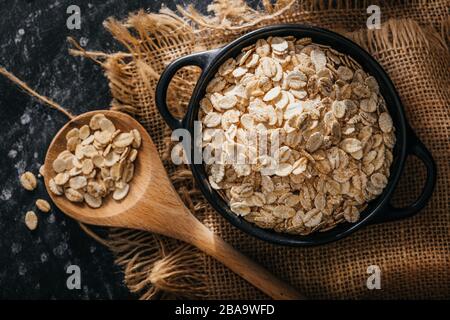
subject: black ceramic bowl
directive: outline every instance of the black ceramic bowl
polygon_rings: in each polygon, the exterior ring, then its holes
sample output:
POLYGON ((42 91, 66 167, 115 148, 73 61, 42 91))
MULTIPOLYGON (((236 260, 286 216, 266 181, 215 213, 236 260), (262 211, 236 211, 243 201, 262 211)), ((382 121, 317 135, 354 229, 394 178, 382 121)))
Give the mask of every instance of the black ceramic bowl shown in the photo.
MULTIPOLYGON (((327 232, 318 232, 305 236, 278 233, 271 230, 263 229, 234 214, 230 209, 227 203, 209 184, 204 164, 190 164, 193 174, 203 194, 216 210, 235 226, 244 231, 263 240, 282 245, 302 246, 323 244, 340 239, 368 224, 391 221, 412 216, 424 207, 431 195, 436 181, 436 167, 432 156, 407 123, 402 105, 398 95, 390 79, 378 63, 365 51, 355 43, 344 37, 328 30, 308 26, 292 24, 284 25, 268 26, 246 34, 220 49, 197 53, 182 57, 172 62, 163 72, 156 89, 156 104, 161 114, 172 130, 179 128, 186 128, 193 137, 194 121, 198 120, 199 102, 204 96, 206 86, 216 73, 218 69, 228 58, 237 56, 243 48, 255 43, 258 39, 273 36, 293 36, 297 38, 310 37, 314 43, 328 45, 337 50, 354 58, 363 68, 366 72, 375 77, 378 82, 381 94, 385 99, 396 129, 396 143, 390 177, 387 185, 382 194, 370 203, 362 213, 359 221, 353 224, 343 222, 327 232), (427 169, 427 176, 423 190, 418 199, 410 206, 403 208, 396 208, 391 205, 390 201, 403 170, 406 158, 411 154, 415 155, 423 161, 427 169), (169 111, 166 104, 167 87, 177 70, 187 65, 194 65, 202 68, 202 72, 191 97, 186 115, 183 119, 177 119, 169 111)), ((190 155, 194 154, 194 146, 192 142, 190 155)))

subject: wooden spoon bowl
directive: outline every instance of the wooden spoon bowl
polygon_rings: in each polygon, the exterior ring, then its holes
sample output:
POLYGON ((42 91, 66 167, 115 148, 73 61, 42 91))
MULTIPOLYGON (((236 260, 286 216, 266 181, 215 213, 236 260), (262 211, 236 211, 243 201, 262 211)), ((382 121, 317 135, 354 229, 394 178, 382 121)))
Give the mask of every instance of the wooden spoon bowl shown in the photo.
POLYGON ((145 167, 151 163, 151 159, 158 155, 152 141, 144 128, 135 120, 131 117, 125 114, 120 112, 102 110, 96 111, 88 112, 76 117, 61 128, 51 143, 47 152, 44 165, 45 176, 44 179, 46 187, 53 202, 65 213, 75 219, 85 223, 92 224, 110 226, 123 226, 124 213, 132 213, 136 208, 136 206, 145 195, 145 192, 151 184, 158 184, 150 166, 145 167), (104 114, 113 122, 117 129, 127 132, 132 129, 136 129, 140 132, 142 139, 142 144, 138 151, 138 156, 135 161, 135 168, 133 180, 130 183, 130 190, 127 196, 123 200, 117 201, 112 199, 111 195, 104 197, 102 207, 95 209, 91 208, 84 202, 79 203, 71 202, 63 196, 57 196, 49 190, 49 180, 56 175, 52 167, 53 162, 61 152, 66 149, 66 135, 72 128, 79 128, 84 125, 88 125, 91 118, 97 114, 104 114), (120 225, 116 223, 119 215, 120 225))
POLYGON ((44 179, 47 190, 52 200, 59 209, 71 217, 83 223, 102 226, 130 228, 153 232, 181 240, 191 244, 220 261, 232 270, 271 297, 277 299, 299 299, 304 298, 297 291, 239 252, 226 243, 206 227, 186 208, 168 177, 155 146, 147 132, 138 121, 124 113, 106 110, 85 113, 74 118, 59 131, 49 146, 44 165, 45 175, 44 179), (105 197, 101 207, 96 209, 90 208, 86 203, 75 203, 71 202, 63 196, 58 196, 52 193, 49 188, 49 180, 56 175, 52 167, 53 162, 62 151, 66 149, 66 133, 73 128, 79 128, 88 123, 93 116, 99 113, 103 114, 111 120, 117 128, 127 132, 135 128, 141 133, 142 143, 135 164, 135 170, 128 195, 122 201, 115 201, 111 196, 105 197))

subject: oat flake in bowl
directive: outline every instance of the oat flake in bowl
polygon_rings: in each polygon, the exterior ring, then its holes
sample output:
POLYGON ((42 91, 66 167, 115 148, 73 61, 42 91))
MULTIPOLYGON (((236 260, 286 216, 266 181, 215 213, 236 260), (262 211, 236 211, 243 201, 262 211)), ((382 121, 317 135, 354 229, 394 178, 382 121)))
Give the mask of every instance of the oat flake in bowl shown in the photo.
POLYGON ((221 190, 234 213, 263 228, 271 228, 278 232, 285 232, 305 235, 318 230, 327 230, 344 221, 355 223, 369 201, 381 194, 388 181, 393 155, 392 151, 395 143, 395 130, 377 82, 374 77, 364 72, 359 64, 351 58, 326 46, 315 44, 308 38, 297 39, 288 36, 259 39, 256 44, 246 48, 235 58, 227 59, 207 86, 205 96, 200 103, 201 110, 199 115, 203 128, 203 148, 216 148, 215 152, 222 152, 221 161, 206 165, 210 184, 215 190, 221 190), (241 158, 230 161, 223 160, 234 151, 241 158), (268 153, 261 153, 260 148, 267 141, 268 153))

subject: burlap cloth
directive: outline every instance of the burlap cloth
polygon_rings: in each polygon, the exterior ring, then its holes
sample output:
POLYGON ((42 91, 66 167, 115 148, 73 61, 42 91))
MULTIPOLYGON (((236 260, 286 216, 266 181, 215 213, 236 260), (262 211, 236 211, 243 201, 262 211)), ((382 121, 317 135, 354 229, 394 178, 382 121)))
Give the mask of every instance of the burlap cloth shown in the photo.
MULTIPOLYGON (((162 156, 167 155, 169 131, 155 107, 154 94, 158 76, 169 62, 178 57, 197 51, 219 47, 252 29, 273 23, 306 23, 336 30, 353 39, 365 48, 380 62, 394 82, 404 104, 409 122, 432 153, 438 165, 438 181, 434 194, 427 207, 413 218, 386 224, 370 226, 343 240, 325 246, 310 248, 289 248, 272 245, 249 236, 233 227, 214 211, 195 187, 189 169, 185 167, 175 167, 166 161, 166 166, 174 183, 188 206, 202 222, 227 241, 297 288, 309 298, 382 298, 450 298, 450 214, 449 210, 450 166, 449 132, 450 128, 450 55, 448 50, 449 2, 445 0, 433 1, 394 1, 380 3, 383 24, 381 30, 371 31, 366 28, 367 6, 375 3, 363 1, 278 1, 274 6, 265 1, 259 11, 251 9, 240 0, 220 0, 210 5, 210 16, 205 17, 191 9, 179 8, 177 13, 164 9, 158 14, 140 12, 131 14, 125 21, 107 20, 104 25, 127 50, 112 54, 72 50, 73 54, 87 56, 102 64, 108 78, 113 98, 112 107, 132 114, 146 126, 162 156), (367 267, 377 264, 381 269, 381 290, 367 290, 367 267)), ((101 239, 117 256, 117 263, 124 268, 125 280, 130 290, 139 294, 143 299, 175 297, 222 299, 247 299, 266 298, 263 294, 231 272, 221 264, 192 247, 170 239, 142 232, 115 229, 110 231, 108 239, 101 239)), ((395 197, 395 205, 406 205, 416 198, 422 188, 425 175, 424 165, 410 158, 395 197)), ((199 73, 194 67, 179 72, 172 82, 168 102, 182 114, 199 73)))

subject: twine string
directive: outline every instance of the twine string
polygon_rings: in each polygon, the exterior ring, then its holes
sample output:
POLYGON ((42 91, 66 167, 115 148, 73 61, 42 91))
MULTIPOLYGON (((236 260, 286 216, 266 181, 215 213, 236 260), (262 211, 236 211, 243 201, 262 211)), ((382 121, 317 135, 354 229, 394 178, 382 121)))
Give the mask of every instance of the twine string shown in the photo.
POLYGON ((36 98, 45 104, 54 109, 59 111, 65 115, 70 119, 73 119, 75 116, 55 102, 44 96, 38 93, 27 85, 24 81, 21 80, 11 73, 4 68, 0 66, 0 73, 11 81, 16 85, 26 92, 30 95, 36 98))

